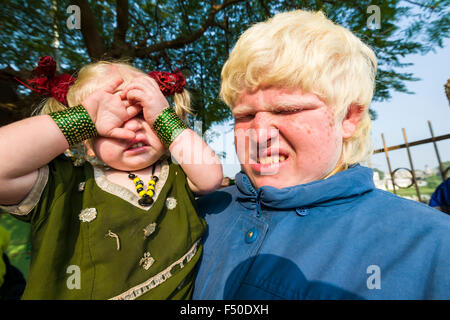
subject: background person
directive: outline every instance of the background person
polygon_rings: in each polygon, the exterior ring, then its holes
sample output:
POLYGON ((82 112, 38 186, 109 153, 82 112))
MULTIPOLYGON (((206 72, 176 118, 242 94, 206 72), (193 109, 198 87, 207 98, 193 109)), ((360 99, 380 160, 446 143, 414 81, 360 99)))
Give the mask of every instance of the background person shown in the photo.
POLYGON ((450 178, 448 178, 437 187, 433 193, 430 199, 429 205, 439 210, 448 214, 450 214, 450 178))

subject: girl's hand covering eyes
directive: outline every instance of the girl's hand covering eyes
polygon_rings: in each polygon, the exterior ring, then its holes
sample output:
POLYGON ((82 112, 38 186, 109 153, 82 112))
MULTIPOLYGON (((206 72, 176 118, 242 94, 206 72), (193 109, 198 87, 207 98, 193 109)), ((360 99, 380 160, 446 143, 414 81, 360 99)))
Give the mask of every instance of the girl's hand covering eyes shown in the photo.
POLYGON ((102 88, 95 91, 84 100, 82 104, 86 109, 95 125, 98 133, 102 136, 120 139, 133 139, 135 136, 135 132, 124 128, 122 128, 123 123, 138 114, 142 109, 140 106, 133 104, 126 100, 122 100, 120 94, 117 94, 119 86, 123 83, 123 79, 119 78, 116 78, 102 88))
POLYGON ((121 93, 121 98, 128 100, 130 104, 142 106, 144 118, 149 124, 153 124, 153 123, 161 112, 169 106, 167 99, 164 96, 155 80, 149 76, 145 75, 134 78, 129 84, 127 84, 121 93))

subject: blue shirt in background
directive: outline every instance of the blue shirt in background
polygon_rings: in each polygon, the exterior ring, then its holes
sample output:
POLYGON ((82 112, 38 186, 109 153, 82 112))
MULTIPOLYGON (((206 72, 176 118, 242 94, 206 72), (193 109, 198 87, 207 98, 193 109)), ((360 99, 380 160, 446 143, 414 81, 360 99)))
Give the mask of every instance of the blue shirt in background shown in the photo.
POLYGON ((429 205, 433 207, 440 207, 442 211, 446 212, 446 213, 450 214, 449 210, 450 208, 450 178, 448 179, 447 179, 443 182, 437 187, 432 195, 430 200, 429 205))

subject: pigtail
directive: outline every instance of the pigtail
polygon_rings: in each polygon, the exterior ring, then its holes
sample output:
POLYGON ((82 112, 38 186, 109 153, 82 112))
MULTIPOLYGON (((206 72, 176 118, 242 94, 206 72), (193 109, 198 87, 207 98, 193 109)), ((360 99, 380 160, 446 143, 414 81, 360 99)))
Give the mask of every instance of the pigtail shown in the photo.
POLYGON ((154 71, 148 73, 149 76, 155 79, 162 93, 166 96, 173 96, 174 100, 174 109, 177 115, 185 122, 188 114, 192 114, 192 111, 190 107, 190 103, 191 101, 189 92, 185 89, 186 81, 184 76, 178 69, 174 69, 173 73, 168 72, 164 72, 154 71))
POLYGON ((193 114, 192 110, 190 107, 191 100, 190 93, 185 89, 184 88, 182 93, 175 93, 174 96, 174 109, 177 115, 184 121, 186 121, 188 113, 189 114, 193 114))
POLYGON ((67 109, 67 107, 63 104, 58 101, 55 98, 51 97, 42 101, 32 113, 33 117, 35 115, 47 115, 51 113, 56 112, 62 111, 67 109))

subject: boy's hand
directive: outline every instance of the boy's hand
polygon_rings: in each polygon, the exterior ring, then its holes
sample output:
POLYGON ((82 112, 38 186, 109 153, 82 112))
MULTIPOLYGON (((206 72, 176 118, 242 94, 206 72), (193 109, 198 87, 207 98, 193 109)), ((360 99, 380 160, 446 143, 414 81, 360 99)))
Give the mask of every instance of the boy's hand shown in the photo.
POLYGON ((122 100, 119 94, 115 93, 120 85, 123 83, 123 79, 117 78, 104 87, 95 91, 84 100, 82 104, 86 109, 95 125, 100 136, 122 139, 133 139, 135 136, 135 132, 121 127, 125 121, 137 115, 142 109, 141 107, 134 105, 130 105, 127 100, 122 100))
POLYGON ((164 96, 155 80, 149 76, 143 75, 144 76, 137 77, 124 88, 121 94, 121 98, 128 100, 129 103, 133 105, 140 105, 143 110, 144 119, 151 125, 152 125, 161 112, 169 106, 167 99, 164 96))

